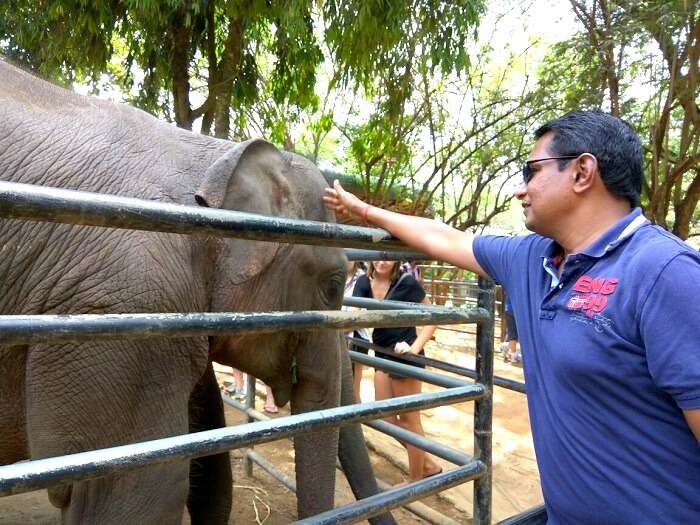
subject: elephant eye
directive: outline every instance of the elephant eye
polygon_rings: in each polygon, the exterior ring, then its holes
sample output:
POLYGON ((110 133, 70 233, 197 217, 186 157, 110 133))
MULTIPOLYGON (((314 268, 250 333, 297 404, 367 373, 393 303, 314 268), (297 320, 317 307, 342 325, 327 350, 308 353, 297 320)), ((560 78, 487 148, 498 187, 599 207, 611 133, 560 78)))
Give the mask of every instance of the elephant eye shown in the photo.
POLYGON ((322 287, 324 297, 323 298, 325 303, 330 306, 339 306, 342 300, 344 289, 344 274, 341 272, 335 272, 332 274, 328 275, 323 279, 324 283, 322 287))

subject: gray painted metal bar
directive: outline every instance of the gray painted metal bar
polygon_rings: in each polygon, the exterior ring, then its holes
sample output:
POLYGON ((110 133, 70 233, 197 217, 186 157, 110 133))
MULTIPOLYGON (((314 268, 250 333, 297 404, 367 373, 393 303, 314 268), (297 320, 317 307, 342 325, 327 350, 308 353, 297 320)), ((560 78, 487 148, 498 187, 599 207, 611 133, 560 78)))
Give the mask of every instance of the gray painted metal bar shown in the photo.
POLYGON ((392 327, 414 325, 463 323, 472 316, 468 312, 409 309, 384 312, 335 311, 269 312, 243 313, 198 313, 184 314, 174 313, 152 314, 60 315, 0 315, 0 344, 11 345, 45 342, 121 339, 136 339, 186 337, 229 334, 273 333, 282 330, 307 331, 322 328, 343 330, 377 326, 392 327))
POLYGON ((380 260, 395 261, 429 260, 425 254, 419 252, 405 251, 389 251, 348 248, 345 253, 349 261, 376 261, 380 260))
MULTIPOLYGON (((473 457, 453 448, 441 444, 433 440, 384 421, 378 420, 365 422, 366 425, 378 431, 400 440, 407 442, 450 462, 457 465, 463 465, 473 461, 473 457)), ((246 414, 249 418, 249 422, 270 420, 271 418, 248 406, 248 400, 245 404, 239 401, 222 395, 223 402, 246 414)))
POLYGON ((245 452, 245 457, 248 462, 257 464, 260 467, 271 476, 283 484, 286 488, 295 493, 297 492, 295 480, 283 473, 259 454, 252 449, 247 449, 245 452))
POLYGON ((358 522, 396 507, 408 501, 414 501, 463 483, 484 476, 486 472, 486 467, 481 461, 475 461, 464 466, 458 467, 442 473, 399 488, 395 488, 342 507, 328 511, 306 519, 294 522, 298 525, 305 525, 346 524, 358 522))
POLYGON ((0 468, 0 496, 12 495, 48 487, 54 485, 133 471, 149 465, 172 463, 243 447, 256 443, 264 443, 301 433, 362 422, 397 413, 401 413, 477 399, 486 394, 483 386, 476 384, 459 388, 383 400, 365 404, 334 408, 252 423, 243 426, 229 427, 75 454, 7 465, 0 468))
MULTIPOLYGON (((255 417, 253 413, 257 412, 255 408, 256 382, 256 378, 249 374, 246 374, 246 395, 244 407, 245 409, 247 423, 251 423, 257 420, 260 420, 260 417, 255 417)), ((252 444, 251 448, 246 450, 244 456, 243 467, 244 471, 247 476, 252 476, 253 468, 249 453, 252 452, 252 444)), ((223 402, 227 402, 226 396, 222 396, 223 402)), ((264 417, 261 413, 256 413, 260 416, 264 417)))
POLYGON ((465 465, 475 460, 474 457, 425 437, 400 427, 380 420, 366 422, 365 425, 401 441, 406 442, 456 465, 465 465))
POLYGON ((470 282, 472 281, 460 281, 444 279, 437 279, 425 278, 424 281, 425 284, 431 284, 435 283, 442 284, 450 284, 458 286, 467 286, 474 289, 475 291, 478 290, 478 282, 476 281, 470 282))
POLYGON ((138 199, 134 198, 0 181, 0 217, 6 218, 116 228, 209 236, 231 237, 261 241, 389 250, 406 250, 405 246, 391 236, 387 231, 380 229, 275 217, 237 211, 200 207, 193 201, 191 206, 138 199))
POLYGON ((371 367, 407 377, 418 379, 431 384, 448 388, 455 388, 464 386, 472 383, 467 382, 461 379, 429 371, 410 365, 388 360, 382 358, 369 356, 359 352, 349 351, 352 360, 371 367))
POLYGON ((493 407, 494 323, 493 319, 494 303, 493 282, 479 277, 479 288, 478 305, 492 314, 488 320, 480 324, 477 329, 476 362, 477 381, 487 389, 487 395, 476 402, 474 409, 474 452, 477 459, 484 463, 486 467, 486 474, 474 482, 473 515, 473 524, 480 525, 490 525, 492 514, 492 421, 493 407))
POLYGON ((529 509, 519 514, 510 517, 497 523, 497 525, 546 525, 548 519, 546 509, 544 505, 540 505, 529 509))
MULTIPOLYGON (((291 491, 296 492, 296 484, 294 480, 286 475, 251 448, 247 448, 244 454, 244 466, 250 465, 250 472, 246 471, 246 476, 252 476, 252 463, 256 464, 291 491)), ((406 509, 433 525, 458 525, 458 523, 451 519, 419 502, 404 504, 406 509)), ((248 408, 248 399, 245 404, 222 395, 224 402, 248 415, 253 420, 267 420, 271 418, 253 409, 248 408)), ((378 485, 382 491, 391 490, 391 486, 377 478, 378 485)), ((365 423, 372 427, 376 422, 393 428, 399 428, 379 420, 365 423)), ((459 465, 469 463, 473 458, 453 449, 448 449, 469 459, 459 465)), ((421 436, 417 436, 441 447, 449 448, 421 436)), ((403 430, 409 435, 408 439, 417 434, 403 430)), ((383 430, 375 427, 378 431, 383 432, 383 430)), ((340 465, 336 467, 342 471, 340 465)))
MULTIPOLYGON (((403 355, 402 358, 413 363, 425 365, 434 368, 474 379, 478 379, 477 371, 420 355, 403 355)), ((524 383, 499 376, 494 376, 493 381, 494 385, 522 393, 526 393, 526 388, 524 383)), ((375 353, 397 355, 389 349, 369 342, 362 339, 346 336, 347 340, 361 347, 373 350, 375 353)))
POLYGON ((248 406, 248 400, 244 403, 237 400, 224 395, 222 395, 222 399, 224 403, 242 412, 247 416, 248 422, 259 421, 267 421, 271 419, 266 415, 258 411, 253 408, 248 406))
MULTIPOLYGON (((404 503, 403 507, 422 519, 430 525, 462 525, 461 523, 446 516, 418 501, 415 501, 410 503, 404 503)), ((378 487, 383 491, 391 490, 393 486, 377 478, 378 487)))
POLYGON ((485 310, 477 306, 469 309, 464 308, 448 307, 440 305, 387 300, 382 300, 359 297, 344 297, 342 304, 345 306, 360 308, 364 308, 368 310, 384 310, 407 309, 430 310, 460 312, 469 319, 463 324, 476 323, 488 318, 489 313, 485 310))

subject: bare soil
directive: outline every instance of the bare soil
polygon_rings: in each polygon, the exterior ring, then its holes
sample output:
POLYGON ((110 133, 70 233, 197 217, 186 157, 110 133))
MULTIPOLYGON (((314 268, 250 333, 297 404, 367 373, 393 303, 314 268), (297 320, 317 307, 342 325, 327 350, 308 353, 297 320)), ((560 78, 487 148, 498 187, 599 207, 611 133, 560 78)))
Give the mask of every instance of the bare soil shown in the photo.
MULTIPOLYGON (((542 498, 530 432, 525 395, 496 387, 494 395, 493 452, 493 522, 499 521, 540 503, 542 498)), ((295 495, 257 466, 251 479, 243 474, 242 450, 232 451, 232 468, 234 475, 234 510, 230 523, 277 525, 293 522, 296 518, 296 502, 295 495)), ((445 444, 473 454, 473 402, 437 408, 423 412, 423 425, 427 435, 445 444)), ((0 525, 28 524, 51 525, 60 524, 60 512, 49 504, 45 490, 0 499, 0 525)), ((371 429, 365 428, 373 465, 378 478, 392 484, 403 481, 406 469, 406 452, 397 441, 371 429)), ((438 330, 434 341, 429 342, 425 352, 428 356, 474 369, 474 336, 458 332, 438 330)), ((468 483, 423 500, 424 504, 461 523, 470 523, 472 514, 472 483, 468 483)), ((294 459, 291 444, 287 439, 255 447, 258 452, 290 477, 294 478, 294 459)), ((503 363, 500 351, 496 352, 495 375, 522 381, 522 368, 503 363)), ((343 475, 338 473, 336 487, 336 505, 354 501, 343 475)), ((364 368, 361 399, 368 401, 373 400, 372 370, 364 368)), ((393 510, 398 523, 411 525, 425 522, 405 509, 393 510)), ((245 421, 240 413, 226 406, 227 422, 232 425, 245 421)), ((228 378, 224 368, 218 368, 217 375, 221 381, 228 378)), ((262 412, 264 399, 258 397, 255 407, 262 412)), ((288 415, 287 409, 283 407, 275 417, 288 415)), ((446 470, 451 465, 442 460, 438 460, 446 470)), ((186 516, 182 524, 189 524, 186 516)), ((437 388, 427 385, 426 390, 437 388)))

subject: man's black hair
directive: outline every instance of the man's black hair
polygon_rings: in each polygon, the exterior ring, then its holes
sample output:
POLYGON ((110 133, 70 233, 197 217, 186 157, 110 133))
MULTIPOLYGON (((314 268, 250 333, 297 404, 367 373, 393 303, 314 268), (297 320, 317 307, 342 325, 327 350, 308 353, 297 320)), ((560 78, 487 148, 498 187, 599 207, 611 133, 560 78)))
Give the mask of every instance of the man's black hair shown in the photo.
MULTIPOLYGON (((643 166, 642 147, 636 132, 626 123, 617 117, 606 113, 593 111, 573 111, 543 125, 534 132, 537 140, 547 133, 552 133, 552 139, 548 148, 552 156, 578 155, 582 153, 590 153, 596 157, 601 178, 609 192, 614 195, 628 199, 633 208, 639 206, 643 175, 643 166)), ((559 169, 562 170, 567 161, 559 161, 559 169)))

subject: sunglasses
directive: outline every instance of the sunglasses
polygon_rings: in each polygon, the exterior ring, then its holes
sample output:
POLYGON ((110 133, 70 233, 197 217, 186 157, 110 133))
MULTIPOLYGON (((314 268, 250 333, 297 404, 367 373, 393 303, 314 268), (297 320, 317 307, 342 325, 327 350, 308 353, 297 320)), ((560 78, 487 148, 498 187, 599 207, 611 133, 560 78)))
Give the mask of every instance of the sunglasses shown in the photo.
POLYGON ((578 158, 580 154, 578 155, 572 155, 564 156, 552 157, 537 159, 530 160, 525 162, 522 168, 523 181, 527 185, 534 176, 535 172, 534 173, 530 165, 535 163, 550 160, 569 160, 578 158))

